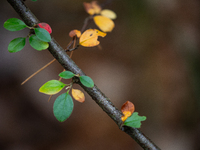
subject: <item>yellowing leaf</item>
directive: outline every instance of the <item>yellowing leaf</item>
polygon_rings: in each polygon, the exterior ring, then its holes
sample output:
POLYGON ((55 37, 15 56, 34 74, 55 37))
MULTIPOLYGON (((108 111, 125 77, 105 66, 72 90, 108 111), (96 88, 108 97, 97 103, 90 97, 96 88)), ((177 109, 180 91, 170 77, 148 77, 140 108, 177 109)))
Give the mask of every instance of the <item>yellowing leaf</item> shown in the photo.
POLYGON ((85 8, 85 10, 86 10, 88 14, 92 15, 97 14, 99 14, 101 10, 101 8, 97 3, 97 1, 91 1, 93 2, 89 3, 84 2, 83 4, 85 8))
POLYGON ((85 31, 81 36, 79 40, 79 44, 86 47, 92 47, 97 45, 101 42, 98 41, 98 36, 105 37, 106 35, 107 34, 96 29, 89 29, 85 31))
POLYGON ((117 16, 116 13, 111 10, 107 9, 105 9, 103 10, 99 13, 103 16, 107 17, 111 19, 116 19, 117 16))
POLYGON ((95 12, 90 3, 88 3, 84 2, 83 4, 85 9, 88 14, 93 15, 95 14, 95 12))
POLYGON ((85 97, 83 92, 77 89, 73 89, 72 87, 72 95, 74 99, 82 103, 83 102, 85 101, 85 97))
POLYGON ((135 110, 135 108, 134 104, 129 101, 128 101, 124 103, 121 108, 121 112, 122 112, 124 116, 121 117, 121 119, 123 122, 129 117, 130 117, 135 110))
POLYGON ((81 36, 81 32, 78 30, 73 30, 69 32, 69 36, 72 37, 77 36, 79 38, 81 36))
POLYGON ((132 115, 130 111, 124 111, 123 114, 124 116, 121 117, 121 119, 123 122, 129 117, 132 115))
POLYGON ((96 25, 104 32, 111 32, 113 29, 115 25, 113 21, 110 19, 104 16, 98 15, 93 18, 96 25))

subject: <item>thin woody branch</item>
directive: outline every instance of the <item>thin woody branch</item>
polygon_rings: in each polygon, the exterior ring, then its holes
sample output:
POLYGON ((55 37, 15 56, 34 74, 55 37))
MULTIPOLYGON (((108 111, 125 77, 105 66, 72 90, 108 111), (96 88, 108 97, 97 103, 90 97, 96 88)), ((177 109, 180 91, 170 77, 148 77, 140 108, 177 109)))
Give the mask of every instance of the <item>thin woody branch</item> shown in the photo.
MULTIPOLYGON (((96 85, 92 88, 88 88, 84 86, 82 86, 80 82, 75 78, 74 77, 75 82, 81 85, 83 89, 87 92, 98 105, 113 119, 120 128, 123 131, 130 135, 143 149, 147 150, 159 150, 159 148, 149 139, 139 130, 135 128, 125 126, 121 126, 123 125, 123 123, 121 119, 122 114, 112 103, 100 90, 96 85)), ((63 67, 63 68, 72 72, 75 74, 85 75, 85 74, 74 62, 66 53, 64 49, 56 42, 54 38, 53 37, 50 43, 49 41, 49 46, 48 50, 53 56, 63 67)), ((7 0, 14 9, 20 16, 27 25, 31 27, 39 23, 39 21, 31 11, 26 6, 22 0, 7 0)))

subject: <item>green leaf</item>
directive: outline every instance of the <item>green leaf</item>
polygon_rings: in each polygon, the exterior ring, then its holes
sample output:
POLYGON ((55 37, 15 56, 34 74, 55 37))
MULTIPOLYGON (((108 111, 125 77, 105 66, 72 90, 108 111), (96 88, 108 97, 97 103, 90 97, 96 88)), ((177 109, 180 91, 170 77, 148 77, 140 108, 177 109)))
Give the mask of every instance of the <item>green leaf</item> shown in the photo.
POLYGON ((43 85, 42 86, 41 88, 40 86, 39 92, 49 95, 53 95, 56 94, 62 90, 62 89, 67 85, 58 80, 51 80, 47 82, 43 85))
POLYGON ((75 76, 75 74, 69 71, 63 71, 65 72, 61 72, 59 75, 60 77, 65 79, 69 79, 75 76))
POLYGON ((91 88, 94 86, 94 82, 93 81, 90 77, 86 76, 80 76, 79 79, 80 77, 80 82, 85 86, 91 88))
POLYGON ((146 120, 146 116, 140 116, 139 117, 138 112, 134 112, 130 117, 128 117, 124 123, 124 125, 136 128, 140 128, 141 126, 141 121, 145 121, 146 120))
POLYGON ((33 35, 29 37, 29 42, 31 46, 35 49, 39 51, 46 49, 49 47, 49 44, 46 42, 40 40, 36 35, 33 35))
POLYGON ((25 45, 26 41, 26 38, 20 37, 18 38, 16 38, 11 41, 8 46, 8 51, 11 53, 17 52, 23 49, 25 45))
POLYGON ((38 0, 30 0, 36 2, 38 0))
POLYGON ((27 27, 27 26, 22 20, 15 18, 11 18, 7 20, 4 24, 4 28, 5 28, 10 31, 18 31, 23 29, 27 27))
POLYGON ((41 40, 45 42, 50 42, 51 41, 51 37, 48 31, 43 28, 35 28, 34 30, 37 37, 41 40))
POLYGON ((73 101, 71 97, 68 93, 69 92, 65 93, 59 96, 55 101, 53 107, 54 116, 56 117, 58 121, 62 122, 66 120, 71 114, 73 110, 73 106, 74 107, 73 101))

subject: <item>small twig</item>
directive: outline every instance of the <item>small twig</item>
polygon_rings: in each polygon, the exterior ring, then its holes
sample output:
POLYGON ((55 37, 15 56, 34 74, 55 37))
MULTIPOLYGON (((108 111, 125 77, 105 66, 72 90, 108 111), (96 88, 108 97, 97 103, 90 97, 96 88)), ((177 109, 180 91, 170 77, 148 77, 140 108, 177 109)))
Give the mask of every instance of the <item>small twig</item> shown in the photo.
POLYGON ((81 30, 81 33, 83 33, 83 32, 86 28, 89 23, 89 22, 93 17, 94 16, 90 16, 88 17, 84 20, 84 24, 81 30))
POLYGON ((24 84, 34 76, 43 70, 57 60, 55 59, 54 59, 47 64, 34 73, 30 76, 24 81, 20 84, 23 85, 24 84))
POLYGON ((75 47, 70 49, 64 50, 67 52, 71 52, 77 49, 78 49, 79 45, 78 45, 75 47))
POLYGON ((74 38, 72 39, 71 40, 67 46, 66 50, 67 50, 71 47, 74 42, 74 38))
POLYGON ((49 102, 53 95, 50 95, 48 101, 49 102))

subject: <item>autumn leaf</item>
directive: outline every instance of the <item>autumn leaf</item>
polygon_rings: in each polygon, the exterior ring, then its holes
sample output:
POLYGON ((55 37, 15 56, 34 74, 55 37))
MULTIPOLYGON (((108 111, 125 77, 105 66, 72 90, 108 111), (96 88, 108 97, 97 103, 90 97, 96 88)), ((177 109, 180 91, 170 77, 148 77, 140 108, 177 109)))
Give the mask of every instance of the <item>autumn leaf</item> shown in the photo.
POLYGON ((38 23, 38 26, 41 28, 43 28, 49 32, 50 35, 52 32, 52 30, 49 24, 45 23, 38 23))
POLYGON ((126 119, 132 115, 131 112, 127 111, 126 111, 122 114, 125 115, 121 117, 121 119, 123 122, 127 120, 126 119))
POLYGON ((98 36, 105 37, 106 35, 107 34, 96 29, 89 29, 85 31, 81 36, 79 42, 80 45, 87 47, 92 47, 97 45, 101 42, 98 41, 98 36))
POLYGON ((107 9, 105 9, 100 12, 101 15, 111 19, 116 19, 117 16, 116 13, 111 10, 107 9))
POLYGON ((72 95, 74 99, 82 103, 85 101, 85 97, 83 92, 77 89, 73 89, 72 87, 72 95))
POLYGON ((121 112, 122 112, 124 116, 121 117, 121 119, 123 122, 129 117, 130 117, 135 110, 135 108, 134 104, 129 101, 128 101, 124 103, 121 108, 121 112))
POLYGON ((81 35, 81 32, 78 30, 73 30, 69 32, 69 36, 72 37, 77 36, 79 39, 81 35))
POLYGON ((104 32, 111 32, 115 26, 114 22, 110 19, 107 17, 99 15, 98 15, 93 18, 96 25, 104 32))
POLYGON ((83 4, 85 9, 87 13, 91 15, 98 14, 100 13, 101 9, 101 8, 97 3, 97 1, 91 1, 93 2, 89 3, 84 2, 83 4))
POLYGON ((40 87, 39 92, 49 95, 53 95, 56 94, 62 90, 62 89, 67 85, 58 80, 51 80, 45 83, 45 84, 40 87))

